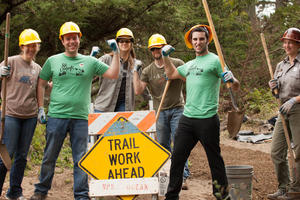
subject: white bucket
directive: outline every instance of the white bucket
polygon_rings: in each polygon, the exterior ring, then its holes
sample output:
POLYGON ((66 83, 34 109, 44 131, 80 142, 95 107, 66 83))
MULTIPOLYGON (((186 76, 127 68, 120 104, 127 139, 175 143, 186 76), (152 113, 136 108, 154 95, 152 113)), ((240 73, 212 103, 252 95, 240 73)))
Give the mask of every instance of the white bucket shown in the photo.
POLYGON ((252 184, 253 170, 253 166, 245 165, 241 165, 239 166, 226 166, 226 171, 229 187, 229 192, 232 198, 232 200, 251 200, 252 198, 252 184))

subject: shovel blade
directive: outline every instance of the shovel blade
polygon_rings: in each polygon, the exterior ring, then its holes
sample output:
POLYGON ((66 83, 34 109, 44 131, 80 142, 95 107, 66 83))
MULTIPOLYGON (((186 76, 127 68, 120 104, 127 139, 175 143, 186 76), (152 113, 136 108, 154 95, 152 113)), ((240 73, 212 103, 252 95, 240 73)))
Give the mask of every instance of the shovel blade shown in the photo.
POLYGON ((235 138, 237 135, 241 127, 241 125, 243 121, 244 115, 244 111, 229 111, 228 114, 227 129, 229 133, 230 138, 235 138))
POLYGON ((2 161, 7 169, 8 170, 12 169, 11 168, 12 162, 11 164, 11 159, 8 152, 5 144, 0 144, 0 156, 2 160, 2 161))

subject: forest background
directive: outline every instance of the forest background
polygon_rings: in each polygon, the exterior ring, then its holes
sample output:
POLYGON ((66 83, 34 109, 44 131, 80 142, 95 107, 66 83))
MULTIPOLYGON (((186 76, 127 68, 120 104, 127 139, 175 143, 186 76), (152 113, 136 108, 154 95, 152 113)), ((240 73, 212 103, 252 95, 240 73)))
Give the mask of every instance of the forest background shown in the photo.
MULTIPOLYGON (((147 48, 149 37, 156 32, 165 36, 168 43, 177 48, 171 56, 180 58, 185 62, 196 57, 192 50, 187 49, 184 43, 184 33, 191 27, 197 24, 208 24, 204 9, 201 0, 0 0, 0 52, 4 52, 5 19, 7 11, 11 13, 10 55, 19 54, 18 38, 21 31, 27 28, 32 28, 38 32, 42 40, 41 50, 37 56, 36 62, 42 65, 49 56, 65 51, 58 37, 60 25, 68 21, 73 21, 78 24, 83 35, 81 41, 80 53, 89 54, 92 46, 99 46, 101 50, 100 56, 111 51, 104 41, 114 38, 117 31, 121 28, 126 27, 132 30, 135 38, 134 46, 137 56, 146 66, 152 62, 151 54, 147 48)), ((208 3, 217 34, 220 42, 226 63, 241 83, 241 90, 236 94, 240 107, 246 110, 246 114, 260 118, 265 119, 276 113, 277 104, 268 87, 270 76, 260 38, 260 33, 264 33, 274 71, 278 62, 282 60, 285 56, 280 39, 287 28, 294 27, 300 28, 300 0, 208 0, 208 3), (271 14, 266 8, 272 8, 271 14)), ((40 138, 44 133, 44 126, 39 125, 31 149, 31 160, 38 165, 41 161, 44 140, 40 138)), ((230 97, 223 83, 220 98, 220 116, 230 110, 230 97)), ((70 150, 67 143, 62 156, 57 162, 64 166, 70 165, 70 150)), ((137 109, 143 109, 147 107, 147 102, 138 98, 137 109)), ((216 53, 214 42, 209 45, 209 50, 216 53)), ((3 53, 1 53, 0 60, 3 60, 3 53)))

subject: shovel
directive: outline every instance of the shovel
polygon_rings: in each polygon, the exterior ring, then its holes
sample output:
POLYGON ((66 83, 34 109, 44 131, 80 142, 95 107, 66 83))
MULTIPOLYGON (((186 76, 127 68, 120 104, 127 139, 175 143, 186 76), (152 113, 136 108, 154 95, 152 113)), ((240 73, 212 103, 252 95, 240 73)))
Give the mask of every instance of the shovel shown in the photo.
MULTIPOLYGON (((6 77, 3 77, 2 80, 2 104, 1 121, 0 140, 0 156, 7 170, 10 170, 11 166, 11 159, 8 152, 5 144, 3 144, 3 138, 5 121, 6 101, 6 77)), ((10 13, 7 13, 6 18, 6 23, 5 42, 4 61, 4 65, 7 66, 8 64, 8 59, 9 43, 9 39, 10 17, 10 13)))
POLYGON ((163 92, 161 101, 157 111, 156 117, 155 121, 157 122, 160 114, 161 108, 165 98, 166 94, 171 82, 172 81, 168 79, 163 92))
MULTIPOLYGON (((232 83, 226 83, 230 96, 232 104, 234 110, 228 112, 228 116, 227 129, 231 138, 235 138, 239 131, 240 130, 244 115, 244 111, 239 109, 232 91, 231 84, 232 83)), ((223 72, 225 72, 225 63, 221 48, 215 29, 212 19, 207 2, 206 0, 202 0, 207 18, 211 29, 216 48, 220 61, 223 72)))
MULTIPOLYGON (((279 115, 281 119, 284 131, 284 133, 288 147, 288 150, 291 158, 289 159, 291 167, 294 173, 292 173, 292 176, 297 176, 297 173, 295 161, 295 156, 293 151, 291 145, 290 137, 289 137, 287 125, 283 115, 280 112, 279 115)), ((270 74, 272 80, 273 79, 274 79, 273 71, 269 56, 266 44, 265 38, 263 33, 260 34, 260 35, 266 58, 270 74)), ((280 109, 281 103, 279 99, 278 98, 277 101, 280 109)), ((275 88, 274 92, 277 96, 278 93, 278 90, 276 89, 275 88)), ((296 177, 293 177, 293 179, 294 181, 296 177)))

